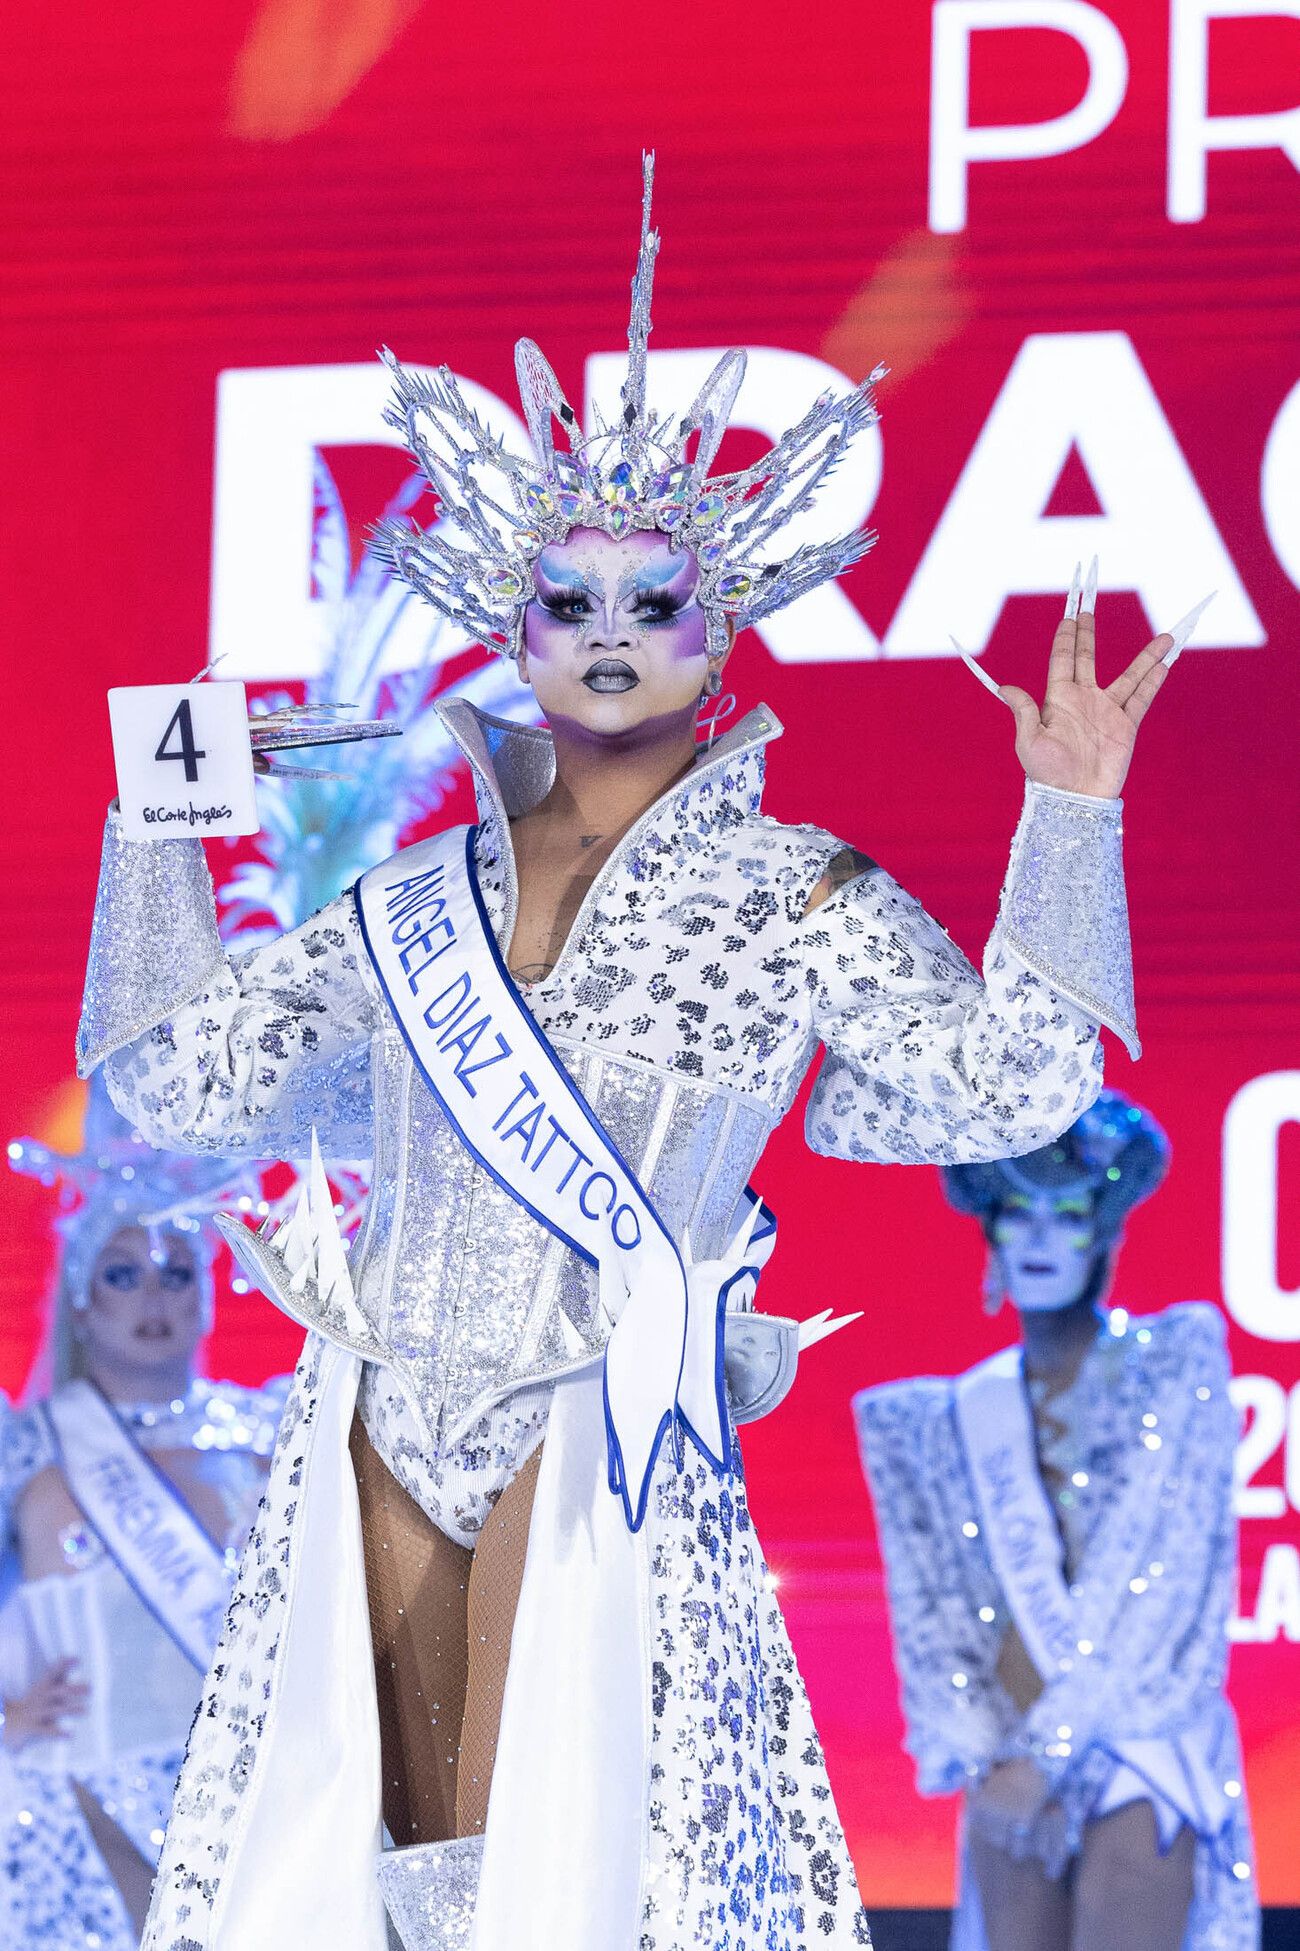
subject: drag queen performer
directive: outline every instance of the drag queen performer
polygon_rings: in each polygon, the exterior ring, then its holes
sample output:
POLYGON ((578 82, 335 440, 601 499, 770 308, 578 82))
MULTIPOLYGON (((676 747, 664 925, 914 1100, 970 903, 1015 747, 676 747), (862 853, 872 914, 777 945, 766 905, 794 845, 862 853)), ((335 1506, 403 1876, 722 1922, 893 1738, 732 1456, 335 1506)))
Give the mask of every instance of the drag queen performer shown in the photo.
POLYGON ((165 1160, 123 1126, 94 1080, 82 1153, 66 1157, 26 1139, 9 1146, 14 1168, 59 1185, 65 1202, 58 1283, 42 1370, 48 1392, 5 1414, 0 1430, 0 1476, 7 1540, 20 1580, 0 1614, 0 1687, 5 1719, 0 1765, 0 1943, 59 1951, 135 1951, 185 1744, 243 1546, 264 1486, 284 1387, 253 1392, 196 1375, 196 1346, 211 1324, 213 1234, 200 1216, 240 1192, 240 1173, 222 1162, 165 1160))
POLYGON ((1236 1725, 1223 1691, 1237 1555, 1232 1473, 1238 1421, 1230 1402, 1222 1316, 1208 1304, 1178 1304, 1150 1317, 1103 1309, 1127 1215, 1165 1176, 1169 1147, 1155 1120, 1115 1092, 1105 1092, 1062 1139, 1023 1158, 948 1166, 944 1186, 957 1210, 977 1216, 989 1243, 989 1304, 1008 1296, 1019 1315, 1022 1341, 954 1381, 922 1378, 862 1391, 854 1405, 884 1553, 909 1745, 924 1794, 965 1792, 960 1899, 952 1947, 966 1951, 1253 1951, 1260 1930, 1236 1725))
POLYGON ((983 980, 894 880, 827 833, 761 814, 764 749, 781 728, 762 706, 703 749, 694 735, 699 700, 716 697, 734 634, 840 571, 868 545, 861 532, 781 557, 775 539, 874 413, 868 386, 821 398, 753 469, 708 477, 743 376, 743 354, 725 356, 684 417, 648 407, 646 353, 654 257, 648 173, 627 365, 616 421, 586 438, 537 346, 521 341, 516 358, 533 453, 506 451, 468 407, 453 376, 398 367, 392 415, 437 494, 443 527, 386 526, 381 543, 395 571, 481 641, 516 657, 550 728, 508 726, 461 702, 443 708, 478 790, 479 823, 401 851, 306 925, 233 964, 221 953, 201 845, 128 845, 110 816, 79 1052, 158 1145, 303 1154, 315 1126, 327 1156, 373 1146, 374 1189, 344 1277, 316 1278, 247 1230, 243 1252, 268 1291, 313 1328, 189 1751, 145 1937, 151 1951, 382 1951, 388 1910, 409 1951, 473 1944, 474 1951, 783 1951, 867 1943, 867 1929, 802 1685, 753 1534, 733 1431, 789 1382, 794 1329, 745 1311, 772 1230, 746 1183, 820 1045, 827 1049, 806 1127, 817 1151, 864 1160, 979 1159, 1027 1149, 1065 1128, 1097 1092, 1101 1022, 1135 1044, 1118 800, 1138 723, 1176 646, 1158 638, 1107 691, 1093 681, 1093 617, 1073 598, 1054 645, 1046 706, 1009 693, 1030 786, 983 980))

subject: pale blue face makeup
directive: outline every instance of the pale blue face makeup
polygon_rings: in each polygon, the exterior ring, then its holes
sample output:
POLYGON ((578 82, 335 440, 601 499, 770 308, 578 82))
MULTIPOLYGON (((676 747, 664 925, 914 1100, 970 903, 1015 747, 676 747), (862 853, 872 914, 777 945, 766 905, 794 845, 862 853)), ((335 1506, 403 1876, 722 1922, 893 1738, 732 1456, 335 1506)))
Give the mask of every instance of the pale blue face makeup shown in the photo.
POLYGON ((646 722, 693 710, 708 673, 706 618, 697 597, 700 570, 692 551, 673 548, 665 535, 643 530, 618 539, 593 529, 580 529, 542 551, 534 567, 535 597, 524 614, 524 671, 549 719, 567 718, 593 731, 619 732, 646 722))
POLYGON ((1046 1190, 1039 1192, 1017 1191, 1009 1194, 994 1223, 994 1241, 1005 1290, 1016 1308, 1022 1311, 1060 1310, 1080 1300, 1093 1271, 1097 1244, 1088 1194, 1056 1194, 1046 1190))
POLYGON ((80 1315, 79 1330, 88 1352, 143 1371, 191 1360, 204 1329, 204 1289, 192 1244, 170 1228, 150 1229, 127 1224, 114 1233, 97 1256, 91 1275, 89 1304, 80 1315))

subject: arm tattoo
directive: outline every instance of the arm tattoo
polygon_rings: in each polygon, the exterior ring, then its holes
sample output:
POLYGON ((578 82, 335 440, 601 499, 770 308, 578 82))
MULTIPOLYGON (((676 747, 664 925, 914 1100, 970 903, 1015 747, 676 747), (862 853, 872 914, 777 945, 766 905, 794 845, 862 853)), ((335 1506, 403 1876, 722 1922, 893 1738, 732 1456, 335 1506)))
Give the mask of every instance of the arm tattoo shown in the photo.
POLYGON ((878 864, 868 856, 853 847, 846 847, 839 852, 828 865, 825 877, 831 892, 866 873, 876 871, 878 864))
POLYGON ((840 850, 833 858, 808 898, 805 914, 811 913, 842 887, 868 873, 878 871, 878 863, 858 850, 850 847, 840 850))

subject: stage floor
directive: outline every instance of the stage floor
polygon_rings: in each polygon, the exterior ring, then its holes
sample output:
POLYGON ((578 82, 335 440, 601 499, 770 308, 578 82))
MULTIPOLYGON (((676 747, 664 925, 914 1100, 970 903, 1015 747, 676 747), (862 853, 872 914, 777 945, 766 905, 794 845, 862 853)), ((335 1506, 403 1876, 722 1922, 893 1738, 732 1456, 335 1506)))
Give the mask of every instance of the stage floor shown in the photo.
MULTIPOLYGON (((947 1951, 950 1912, 944 1910, 872 1910, 868 1907, 875 1951, 947 1951)), ((1300 1908, 1273 1908, 1265 1910, 1261 1951, 1300 1951, 1300 1908)))

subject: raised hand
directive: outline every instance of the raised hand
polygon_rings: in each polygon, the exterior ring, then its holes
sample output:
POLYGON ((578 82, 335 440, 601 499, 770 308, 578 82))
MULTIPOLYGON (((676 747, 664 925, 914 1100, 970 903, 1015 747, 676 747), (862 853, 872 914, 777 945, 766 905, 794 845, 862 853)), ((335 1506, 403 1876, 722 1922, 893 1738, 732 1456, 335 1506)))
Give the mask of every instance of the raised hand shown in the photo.
POLYGON ((1029 778, 1042 785, 1109 799, 1120 794, 1131 760, 1138 728, 1212 597, 1207 597, 1170 630, 1155 637, 1107 688, 1098 686, 1095 668, 1095 607, 1098 565, 1095 557, 1082 590, 1077 566, 1064 614, 1053 639, 1044 701, 1041 707, 1028 692, 1014 685, 998 685, 954 639, 954 646, 981 683, 1008 706, 1015 718, 1017 754, 1029 778))

